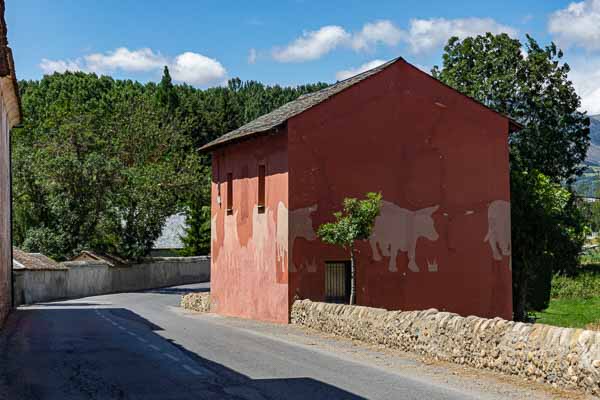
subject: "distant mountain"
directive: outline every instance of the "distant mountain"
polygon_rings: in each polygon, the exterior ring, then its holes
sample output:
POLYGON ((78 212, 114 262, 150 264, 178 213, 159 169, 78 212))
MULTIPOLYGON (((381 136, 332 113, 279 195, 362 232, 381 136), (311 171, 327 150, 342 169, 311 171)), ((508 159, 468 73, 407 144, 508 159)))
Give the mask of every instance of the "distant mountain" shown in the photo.
POLYGON ((587 153, 586 162, 593 165, 600 165, 600 115, 590 116, 590 137, 591 141, 590 146, 587 153))
POLYGON ((587 166, 582 176, 578 177, 574 185, 575 191, 582 195, 589 196, 596 196, 599 182, 600 182, 600 115, 590 116, 590 146, 588 150, 585 162, 587 166))

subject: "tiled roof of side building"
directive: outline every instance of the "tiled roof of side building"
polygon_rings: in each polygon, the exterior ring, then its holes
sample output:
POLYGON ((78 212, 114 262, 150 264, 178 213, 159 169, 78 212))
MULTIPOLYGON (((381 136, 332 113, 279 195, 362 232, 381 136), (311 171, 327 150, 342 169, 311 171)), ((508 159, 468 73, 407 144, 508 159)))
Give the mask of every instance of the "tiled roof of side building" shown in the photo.
MULTIPOLYGON (((402 57, 398 57, 379 66, 344 80, 338 82, 316 92, 303 95, 297 99, 287 103, 271 112, 263 115, 252 121, 206 144, 198 150, 202 152, 209 151, 224 144, 246 138, 257 134, 270 132, 282 125, 289 119, 317 105, 350 87, 380 72, 399 61, 401 61, 411 66, 402 57)), ((510 127, 511 131, 520 130, 521 126, 509 117, 501 114, 510 121, 510 127)), ((488 107, 476 100, 468 96, 464 96, 486 108, 488 107)), ((424 72, 422 73, 433 79, 435 79, 424 72)))
POLYGON ((43 254, 37 253, 28 253, 16 248, 13 248, 13 269, 18 270, 65 270, 66 268, 43 254))

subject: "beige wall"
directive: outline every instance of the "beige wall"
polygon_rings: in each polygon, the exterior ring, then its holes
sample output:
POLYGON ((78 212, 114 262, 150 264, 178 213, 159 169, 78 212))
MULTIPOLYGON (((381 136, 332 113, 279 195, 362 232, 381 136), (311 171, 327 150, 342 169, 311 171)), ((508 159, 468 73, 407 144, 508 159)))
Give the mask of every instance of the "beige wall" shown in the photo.
POLYGON ((10 310, 11 304, 11 268, 12 264, 11 239, 11 204, 10 175, 9 125, 5 100, 0 93, 0 326, 10 310))
POLYGON ((210 281, 210 258, 205 256, 197 257, 169 257, 149 259, 140 264, 136 264, 125 267, 110 267, 104 263, 96 261, 75 261, 62 263, 63 269, 41 270, 15 270, 15 305, 29 304, 66 298, 78 298, 109 293, 124 292, 143 290, 210 281))

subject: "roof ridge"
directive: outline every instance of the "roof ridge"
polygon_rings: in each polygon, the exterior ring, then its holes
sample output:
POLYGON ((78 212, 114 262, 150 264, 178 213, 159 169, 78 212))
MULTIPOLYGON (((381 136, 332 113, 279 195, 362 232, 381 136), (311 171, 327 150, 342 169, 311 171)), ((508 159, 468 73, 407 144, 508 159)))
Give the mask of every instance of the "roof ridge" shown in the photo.
POLYGON ((371 69, 332 84, 318 91, 301 95, 296 99, 288 102, 268 113, 264 114, 234 130, 227 133, 201 147, 198 151, 207 151, 230 142, 240 140, 258 134, 270 132, 282 125, 290 119, 312 108, 347 89, 380 72, 399 61, 403 61, 407 65, 443 85, 475 102, 488 110, 498 114, 510 121, 509 129, 512 131, 519 130, 522 126, 517 122, 511 118, 495 110, 440 81, 413 65, 407 62, 401 57, 397 57, 371 69))
POLYGON ((268 113, 264 114, 234 130, 227 133, 201 147, 199 151, 205 151, 232 141, 256 134, 267 132, 281 125, 291 118, 302 113, 375 74, 380 72, 400 60, 404 61, 403 57, 397 57, 389 61, 378 66, 335 83, 315 92, 303 94, 296 99, 288 102, 268 113))

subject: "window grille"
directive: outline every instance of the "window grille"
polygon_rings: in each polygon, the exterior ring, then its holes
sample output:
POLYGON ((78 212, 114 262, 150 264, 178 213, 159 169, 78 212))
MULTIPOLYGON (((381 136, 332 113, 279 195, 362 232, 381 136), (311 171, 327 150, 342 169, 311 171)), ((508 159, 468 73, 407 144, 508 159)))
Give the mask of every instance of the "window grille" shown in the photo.
POLYGON ((326 273, 325 280, 325 298, 326 302, 337 303, 348 303, 350 296, 350 262, 346 261, 341 262, 327 262, 325 272, 326 273))

